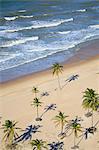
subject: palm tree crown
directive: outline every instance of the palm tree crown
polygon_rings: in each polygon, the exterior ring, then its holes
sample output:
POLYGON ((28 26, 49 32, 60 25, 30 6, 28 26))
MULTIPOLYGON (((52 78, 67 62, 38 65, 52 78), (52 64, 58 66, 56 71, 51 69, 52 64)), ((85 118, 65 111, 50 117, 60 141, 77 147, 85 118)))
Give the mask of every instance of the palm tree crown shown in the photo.
POLYGON ((37 140, 32 140, 30 143, 33 148, 33 150, 36 149, 37 150, 41 150, 42 148, 47 149, 47 146, 46 141, 35 139, 37 140))
POLYGON ((36 98, 37 96, 37 94, 39 91, 37 87, 33 87, 32 90, 32 91, 35 95, 36 98))
POLYGON ((63 69, 63 66, 58 63, 57 63, 53 64, 53 65, 52 69, 53 67, 53 76, 54 74, 59 75, 57 74, 62 73, 63 69))
POLYGON ((3 129, 5 134, 3 138, 4 141, 10 143, 8 144, 12 144, 13 141, 18 135, 16 131, 16 130, 21 128, 16 127, 17 122, 8 120, 5 120, 5 124, 2 125, 2 129, 3 129))
MULTIPOLYGON (((68 122, 65 128, 67 130, 64 132, 68 132, 69 130, 73 130, 71 131, 75 130, 75 133, 77 133, 76 130, 77 128, 80 132, 79 128, 81 128, 81 126, 80 122, 83 121, 80 117, 76 116, 76 118, 68 121, 68 122)), ((78 135, 76 134, 75 134, 76 136, 78 135)))
POLYGON ((42 102, 41 101, 40 102, 38 98, 34 98, 34 100, 31 105, 34 105, 34 107, 38 107, 41 106, 42 102))
POLYGON ((97 110, 99 107, 99 96, 95 91, 95 90, 87 88, 85 92, 84 93, 83 100, 82 104, 83 108, 87 109, 91 109, 92 111, 92 127, 93 125, 93 111, 97 111, 97 110))
POLYGON ((97 110, 97 108, 99 105, 99 95, 92 89, 87 88, 85 92, 84 91, 83 102, 82 104, 85 109, 90 108, 94 110, 97 110))

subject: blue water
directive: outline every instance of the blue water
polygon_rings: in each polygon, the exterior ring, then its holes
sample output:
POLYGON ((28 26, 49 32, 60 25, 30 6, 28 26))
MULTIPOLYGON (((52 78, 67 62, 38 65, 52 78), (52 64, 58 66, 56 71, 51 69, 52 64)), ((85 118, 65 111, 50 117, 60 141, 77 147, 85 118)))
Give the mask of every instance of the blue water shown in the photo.
MULTIPOLYGON (((79 44, 90 40, 99 39, 99 2, 96 0, 4 0, 0 1, 0 40, 0 71, 9 70, 7 69, 22 67, 22 65, 28 65, 28 69, 31 62, 34 67, 31 71, 26 70, 25 73, 29 73, 44 69, 50 67, 53 63, 57 61, 62 62, 67 59, 74 55, 76 50, 75 46, 79 44)), ((22 71, 24 75, 24 69, 22 71)))

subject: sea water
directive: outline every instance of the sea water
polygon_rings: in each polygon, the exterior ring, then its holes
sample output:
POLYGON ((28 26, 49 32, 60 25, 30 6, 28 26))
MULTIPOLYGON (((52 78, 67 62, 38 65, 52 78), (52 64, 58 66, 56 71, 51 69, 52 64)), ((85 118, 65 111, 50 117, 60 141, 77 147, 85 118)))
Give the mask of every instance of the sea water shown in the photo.
POLYGON ((88 41, 92 40, 99 39, 99 2, 96 0, 0 0, 0 68, 1 76, 0 81, 12 79, 16 77, 45 69, 49 67, 56 62, 62 62, 68 59, 75 54, 76 49, 74 48, 79 44, 88 41))

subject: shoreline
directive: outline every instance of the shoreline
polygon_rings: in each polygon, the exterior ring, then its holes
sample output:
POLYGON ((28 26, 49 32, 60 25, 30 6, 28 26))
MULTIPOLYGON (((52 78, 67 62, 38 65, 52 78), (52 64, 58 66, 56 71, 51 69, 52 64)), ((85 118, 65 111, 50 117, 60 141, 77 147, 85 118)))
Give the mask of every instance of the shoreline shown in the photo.
MULTIPOLYGON (((29 81, 29 79, 33 78, 33 80, 43 76, 49 76, 49 74, 52 79, 52 76, 52 69, 51 68, 38 72, 23 76, 19 77, 19 78, 4 82, 5 83, 0 83, 0 86, 5 87, 6 87, 6 84, 8 86, 13 84, 17 82, 18 84, 23 83, 26 81, 29 81)), ((62 64, 64 68, 64 70, 68 70, 68 71, 72 69, 73 67, 73 69, 80 66, 80 65, 84 65, 90 63, 91 62, 98 61, 99 59, 99 55, 96 55, 96 56, 89 58, 85 60, 81 60, 76 62, 75 59, 75 57, 74 57, 70 60, 70 64, 69 62, 67 63, 62 63, 62 64), (72 60, 72 64, 71 62, 72 60)), ((36 84, 37 86, 41 84, 43 83, 40 83, 40 84, 36 84)), ((46 81, 44 82, 49 82, 50 80, 46 81)), ((99 73, 99 71, 96 72, 99 73)), ((57 80, 55 79, 53 79, 53 80, 57 80)))
MULTIPOLYGON (((99 57, 99 40, 94 40, 96 41, 91 41, 88 43, 87 43, 81 47, 78 45, 77 46, 77 50, 74 56, 73 56, 67 60, 62 63, 59 64, 61 64, 68 68, 69 67, 70 67, 80 64, 78 63, 83 63, 87 61, 90 61, 91 60, 99 57)), ((21 80, 23 78, 27 78, 31 76, 34 76, 41 73, 48 72, 50 72, 48 71, 52 68, 50 66, 49 68, 39 71, 31 73, 24 75, 22 75, 13 79, 12 79, 5 81, 0 81, 1 86, 3 84, 5 84, 11 82, 13 82, 17 80, 21 80)))

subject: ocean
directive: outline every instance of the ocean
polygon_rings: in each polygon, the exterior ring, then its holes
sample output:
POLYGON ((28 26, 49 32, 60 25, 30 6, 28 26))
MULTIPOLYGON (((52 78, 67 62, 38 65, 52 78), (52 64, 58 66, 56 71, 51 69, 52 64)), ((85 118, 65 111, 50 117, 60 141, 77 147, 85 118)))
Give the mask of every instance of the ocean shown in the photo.
POLYGON ((89 41, 99 39, 99 0, 0 0, 0 75, 0 82, 8 81, 17 77, 46 69, 52 66, 53 63, 57 62, 61 63, 75 55, 77 45, 82 44, 89 41))

